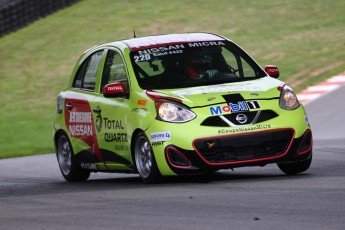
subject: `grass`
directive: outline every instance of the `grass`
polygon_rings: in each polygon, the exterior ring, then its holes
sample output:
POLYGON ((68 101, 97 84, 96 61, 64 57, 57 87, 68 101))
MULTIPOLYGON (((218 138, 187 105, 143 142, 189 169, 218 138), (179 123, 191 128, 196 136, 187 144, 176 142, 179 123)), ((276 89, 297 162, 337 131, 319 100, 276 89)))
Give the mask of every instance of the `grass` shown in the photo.
POLYGON ((52 126, 55 114, 55 104, 56 96, 66 85, 75 62, 83 51, 93 45, 124 38, 131 37, 135 28, 137 36, 166 33, 204 31, 222 34, 239 44, 253 56, 261 65, 274 64, 280 68, 282 79, 299 91, 307 86, 323 80, 345 70, 345 1, 331 0, 327 1, 319 0, 266 0, 252 1, 220 0, 172 1, 160 0, 140 1, 84 0, 72 6, 40 20, 16 32, 0 38, 0 106, 1 110, 0 137, 0 158, 14 157, 51 152, 53 151, 52 126))

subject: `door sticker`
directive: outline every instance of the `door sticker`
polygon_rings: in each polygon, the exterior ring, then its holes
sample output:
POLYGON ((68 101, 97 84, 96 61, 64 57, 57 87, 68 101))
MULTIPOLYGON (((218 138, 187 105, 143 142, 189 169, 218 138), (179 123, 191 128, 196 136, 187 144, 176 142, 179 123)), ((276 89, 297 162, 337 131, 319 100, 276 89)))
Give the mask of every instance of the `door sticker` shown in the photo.
POLYGON ((88 102, 87 98, 81 95, 71 93, 73 94, 67 94, 65 100, 65 108, 64 112, 65 118, 65 123, 69 132, 72 137, 77 138, 85 142, 89 146, 100 161, 104 162, 99 146, 97 139, 96 132, 93 123, 93 117, 90 106, 88 102))

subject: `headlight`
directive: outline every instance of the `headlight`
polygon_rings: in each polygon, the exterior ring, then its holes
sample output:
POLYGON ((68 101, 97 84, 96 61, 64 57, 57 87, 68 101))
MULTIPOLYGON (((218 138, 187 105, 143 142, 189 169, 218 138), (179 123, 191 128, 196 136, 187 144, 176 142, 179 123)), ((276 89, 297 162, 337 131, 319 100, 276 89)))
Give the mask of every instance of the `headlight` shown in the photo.
POLYGON ((173 102, 167 101, 158 100, 157 99, 156 104, 157 115, 159 119, 164 121, 180 123, 189 121, 195 118, 196 116, 195 114, 186 107, 173 102))
POLYGON ((286 85, 285 84, 281 91, 280 99, 279 104, 281 108, 289 110, 293 110, 299 107, 300 104, 298 100, 296 95, 292 89, 286 85))

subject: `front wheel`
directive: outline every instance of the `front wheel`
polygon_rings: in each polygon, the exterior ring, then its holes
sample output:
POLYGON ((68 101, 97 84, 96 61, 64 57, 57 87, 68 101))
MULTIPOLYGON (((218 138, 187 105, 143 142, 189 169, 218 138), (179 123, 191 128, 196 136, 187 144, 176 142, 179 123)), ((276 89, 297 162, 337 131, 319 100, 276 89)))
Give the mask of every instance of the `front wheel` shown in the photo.
POLYGON ((306 171, 310 167, 312 160, 312 156, 310 156, 310 158, 304 161, 292 163, 277 163, 277 164, 281 171, 285 173, 286 174, 291 175, 300 173, 306 171))
POLYGON ((144 133, 140 133, 136 138, 135 140, 134 149, 134 155, 136 167, 139 174, 142 180, 146 183, 153 183, 158 181, 161 177, 161 175, 158 169, 152 149, 148 139, 147 138, 144 133))
POLYGON ((90 175, 90 172, 82 169, 75 158, 70 142, 66 134, 60 134, 57 140, 57 158, 60 169, 61 172, 66 181, 72 182, 75 181, 84 181, 88 179, 90 175))

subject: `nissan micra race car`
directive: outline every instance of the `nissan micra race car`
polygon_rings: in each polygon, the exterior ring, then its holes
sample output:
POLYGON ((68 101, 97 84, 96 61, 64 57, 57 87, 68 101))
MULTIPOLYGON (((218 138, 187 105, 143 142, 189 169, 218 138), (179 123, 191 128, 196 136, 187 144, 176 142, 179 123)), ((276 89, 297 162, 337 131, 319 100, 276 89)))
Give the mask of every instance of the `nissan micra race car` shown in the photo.
POLYGON ((92 47, 83 53, 74 68, 67 88, 58 95, 56 115, 54 126, 54 139, 58 163, 63 176, 68 181, 82 181, 88 179, 91 172, 117 172, 138 173, 144 182, 156 182, 164 176, 207 174, 220 170, 246 166, 263 166, 274 162, 285 174, 296 174, 308 169, 312 160, 312 134, 304 107, 300 104, 293 90, 283 82, 277 79, 279 72, 277 66, 267 65, 264 70, 240 47, 225 37, 207 33, 184 33, 152 36, 117 41, 92 47))

